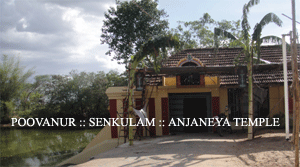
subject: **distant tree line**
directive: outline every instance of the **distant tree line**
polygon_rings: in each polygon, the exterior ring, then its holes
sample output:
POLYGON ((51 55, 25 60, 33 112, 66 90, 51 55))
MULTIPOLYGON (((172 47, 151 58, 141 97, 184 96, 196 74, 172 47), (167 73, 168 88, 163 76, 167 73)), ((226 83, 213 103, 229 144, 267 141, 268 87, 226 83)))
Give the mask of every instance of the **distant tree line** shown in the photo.
POLYGON ((1 124, 9 123, 11 117, 20 117, 27 118, 31 117, 38 118, 68 118, 68 117, 81 119, 92 117, 109 117, 108 106, 108 98, 105 93, 107 88, 113 86, 127 86, 127 78, 122 74, 120 74, 116 71, 110 71, 107 73, 100 71, 96 73, 92 72, 82 72, 72 71, 67 75, 45 75, 35 76, 32 83, 28 82, 28 80, 34 73, 32 69, 25 71, 24 67, 20 67, 20 62, 13 56, 3 55, 0 64, 0 118, 1 124))

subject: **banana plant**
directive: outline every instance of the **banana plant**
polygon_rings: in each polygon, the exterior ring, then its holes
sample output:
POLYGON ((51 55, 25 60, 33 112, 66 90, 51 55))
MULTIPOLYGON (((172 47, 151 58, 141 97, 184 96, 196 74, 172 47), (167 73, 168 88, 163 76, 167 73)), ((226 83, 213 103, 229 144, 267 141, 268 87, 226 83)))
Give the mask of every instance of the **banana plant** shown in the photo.
MULTIPOLYGON (((253 120, 253 69, 252 71, 253 64, 253 60, 255 57, 257 63, 261 62, 260 59, 260 48, 262 43, 267 42, 274 42, 281 43, 281 38, 275 36, 271 36, 261 37, 262 30, 266 25, 270 23, 274 23, 278 26, 282 26, 282 22, 277 15, 273 13, 269 13, 264 16, 259 23, 256 24, 252 35, 252 40, 249 32, 251 28, 248 21, 248 14, 252 6, 256 5, 261 1, 257 0, 251 0, 246 4, 245 4, 243 8, 242 23, 242 37, 239 39, 230 33, 226 31, 219 28, 214 28, 214 38, 216 51, 219 46, 218 36, 224 36, 235 41, 238 45, 242 47, 244 56, 247 63, 248 79, 248 110, 249 118, 253 120)), ((248 125, 248 139, 252 140, 254 136, 253 135, 253 127, 248 125)))
MULTIPOLYGON (((136 69, 140 62, 144 60, 147 56, 150 56, 151 60, 153 60, 152 65, 157 73, 160 69, 160 65, 158 61, 159 57, 164 57, 168 54, 168 50, 172 48, 178 49, 180 45, 180 43, 178 37, 169 34, 165 35, 159 36, 149 39, 146 43, 144 43, 136 54, 131 57, 131 63, 129 67, 129 105, 128 110, 129 114, 129 118, 133 118, 134 114, 133 113, 133 93, 134 85, 133 83, 136 69)), ((129 125, 129 145, 133 145, 133 127, 129 125)))

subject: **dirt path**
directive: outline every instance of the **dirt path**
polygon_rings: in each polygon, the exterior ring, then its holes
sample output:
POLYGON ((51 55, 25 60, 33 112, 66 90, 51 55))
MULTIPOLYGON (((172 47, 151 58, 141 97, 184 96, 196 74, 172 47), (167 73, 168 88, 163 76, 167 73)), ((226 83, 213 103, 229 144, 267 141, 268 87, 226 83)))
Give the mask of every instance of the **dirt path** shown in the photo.
POLYGON ((285 135, 283 130, 262 130, 257 133, 255 140, 249 141, 246 140, 246 133, 238 132, 224 137, 220 137, 216 134, 207 133, 185 134, 145 139, 141 141, 135 141, 133 146, 129 147, 127 143, 109 151, 98 155, 91 160, 77 166, 162 166, 226 166, 230 167, 237 166, 281 166, 294 166, 294 153, 291 149, 291 144, 285 140, 285 135))

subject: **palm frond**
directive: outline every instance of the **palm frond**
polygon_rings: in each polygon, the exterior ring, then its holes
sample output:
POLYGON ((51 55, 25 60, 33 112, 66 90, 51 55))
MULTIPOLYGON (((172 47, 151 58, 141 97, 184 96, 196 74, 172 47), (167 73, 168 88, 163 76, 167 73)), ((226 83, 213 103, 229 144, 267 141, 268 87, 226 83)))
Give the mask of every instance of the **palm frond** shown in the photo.
POLYGON ((237 37, 236 37, 232 34, 229 32, 225 30, 223 30, 219 28, 214 28, 214 31, 215 35, 220 36, 220 35, 228 38, 233 40, 237 40, 237 37))
POLYGON ((257 23, 254 28, 254 31, 252 35, 252 40, 255 41, 259 40, 261 35, 262 29, 262 25, 258 23, 257 23))
POLYGON ((261 25, 261 29, 263 29, 265 25, 266 25, 272 22, 276 24, 277 26, 281 27, 282 25, 282 21, 276 14, 272 13, 269 13, 265 15, 262 19, 259 24, 261 25))
POLYGON ((255 41, 256 41, 256 49, 258 56, 258 63, 260 59, 260 47, 261 43, 269 42, 276 43, 281 43, 281 38, 279 38, 275 36, 269 36, 265 38, 261 39, 261 34, 263 27, 272 22, 279 26, 283 25, 282 24, 282 22, 280 19, 276 14, 272 13, 269 13, 265 15, 260 22, 261 23, 256 24, 255 28, 254 26, 254 31, 252 35, 252 40, 255 41))
POLYGON ((281 27, 282 26, 282 22, 281 20, 276 14, 272 13, 269 13, 265 15, 260 22, 261 23, 256 24, 256 26, 254 28, 254 33, 252 35, 252 40, 256 41, 260 39, 261 34, 263 27, 272 22, 281 27))
POLYGON ((260 25, 259 23, 255 25, 254 32, 252 35, 252 40, 255 41, 256 41, 256 45, 255 48, 256 46, 257 57, 258 61, 256 61, 257 63, 260 62, 260 51, 261 43, 262 43, 260 39, 261 37, 262 28, 261 23, 260 25))
POLYGON ((242 24, 242 30, 244 39, 247 40, 249 35, 248 30, 249 32, 250 26, 248 20, 248 18, 249 8, 247 4, 245 4, 243 8, 242 24))
POLYGON ((215 47, 217 48, 219 47, 219 43, 218 36, 223 36, 232 40, 237 40, 238 38, 234 36, 234 35, 227 31, 219 28, 214 28, 214 37, 215 47))
POLYGON ((259 0, 251 0, 246 4, 244 5, 243 9, 242 24, 242 28, 244 39, 247 40, 249 36, 250 25, 248 21, 248 14, 250 10, 251 7, 258 4, 261 1, 259 0))
POLYGON ((249 8, 253 6, 258 4, 259 2, 260 4, 260 0, 250 0, 247 5, 248 7, 249 8))
POLYGON ((170 34, 165 34, 167 35, 157 36, 150 39, 142 45, 138 52, 134 55, 133 55, 131 59, 133 63, 135 62, 139 62, 143 60, 148 56, 152 57, 154 68, 158 70, 155 70, 157 73, 160 67, 159 64, 160 57, 159 59, 158 56, 162 56, 166 54, 167 50, 167 48, 174 48, 176 49, 180 47, 180 43, 178 37, 170 34))
POLYGON ((245 15, 247 18, 247 16, 249 12, 251 7, 253 7, 253 6, 258 4, 259 2, 260 4, 260 0, 251 0, 246 4, 244 5, 243 10, 243 19, 245 15))

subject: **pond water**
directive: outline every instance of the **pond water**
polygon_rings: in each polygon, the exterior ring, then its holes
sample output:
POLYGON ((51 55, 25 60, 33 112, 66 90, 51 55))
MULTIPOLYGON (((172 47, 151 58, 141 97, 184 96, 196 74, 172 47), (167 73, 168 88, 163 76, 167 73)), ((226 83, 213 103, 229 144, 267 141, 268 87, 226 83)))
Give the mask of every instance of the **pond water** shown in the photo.
POLYGON ((20 129, 1 129, 1 135, 0 156, 1 154, 0 166, 7 166, 11 167, 18 166, 54 166, 59 163, 68 158, 82 151, 91 140, 99 133, 100 129, 73 130, 62 130, 20 129))

